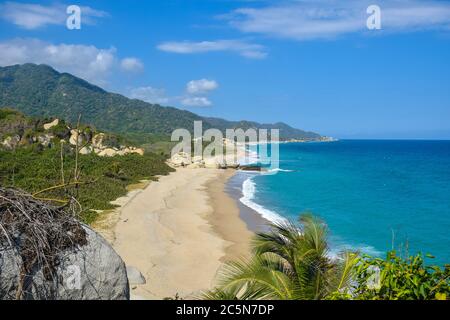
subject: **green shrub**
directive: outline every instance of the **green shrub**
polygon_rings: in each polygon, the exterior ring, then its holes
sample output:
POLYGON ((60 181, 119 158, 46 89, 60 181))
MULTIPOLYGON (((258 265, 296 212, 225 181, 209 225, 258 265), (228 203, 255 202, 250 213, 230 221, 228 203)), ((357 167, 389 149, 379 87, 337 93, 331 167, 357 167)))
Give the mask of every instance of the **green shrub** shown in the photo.
MULTIPOLYGON (((126 187, 130 184, 138 183, 140 180, 151 179, 158 175, 165 175, 174 170, 166 165, 164 157, 150 153, 143 156, 135 154, 111 157, 100 157, 94 154, 79 156, 79 166, 81 170, 80 181, 87 182, 75 190, 72 188, 68 190, 61 189, 43 194, 42 196, 59 199, 67 199, 73 194, 84 208, 82 219, 86 222, 92 222, 96 215, 93 210, 113 209, 115 206, 109 203, 119 197, 126 195, 127 191, 126 187)), ((38 148, 38 145, 16 149, 16 152, 0 151, 0 185, 19 188, 32 193, 60 184, 62 179, 61 175, 60 146, 49 149, 38 148)), ((75 165, 75 154, 66 150, 64 156, 64 178, 66 183, 73 180, 73 172, 75 165)))
POLYGON ((352 296, 357 299, 392 300, 426 300, 435 299, 444 300, 450 298, 450 265, 447 265, 443 268, 436 266, 430 266, 426 265, 421 254, 404 258, 400 257, 395 251, 387 252, 386 259, 375 258, 363 256, 357 266, 355 272, 355 278, 357 285, 352 296))

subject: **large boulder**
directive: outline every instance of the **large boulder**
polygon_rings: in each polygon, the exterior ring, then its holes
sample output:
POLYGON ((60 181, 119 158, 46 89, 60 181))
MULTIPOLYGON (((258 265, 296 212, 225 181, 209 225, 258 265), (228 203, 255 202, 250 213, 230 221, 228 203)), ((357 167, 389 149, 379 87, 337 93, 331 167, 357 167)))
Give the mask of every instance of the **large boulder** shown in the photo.
POLYGON ((145 152, 144 149, 140 148, 131 147, 131 148, 130 152, 126 153, 126 154, 130 153, 133 154, 137 154, 141 156, 143 156, 145 152))
POLYGON ((118 151, 113 149, 114 148, 108 148, 101 150, 98 154, 98 156, 105 157, 113 157, 117 155, 118 155, 118 151))
POLYGON ((69 143, 72 145, 76 146, 78 143, 78 146, 82 145, 84 143, 83 134, 77 130, 75 129, 73 129, 70 131, 71 135, 69 139, 69 143))
POLYGON ((48 130, 58 125, 59 123, 59 119, 56 119, 52 121, 52 122, 44 124, 44 126, 43 124, 44 130, 48 130))
POLYGON ((174 154, 169 161, 172 165, 177 167, 182 166, 186 166, 192 163, 190 155, 184 152, 179 152, 175 154, 174 154))
POLYGON ((50 134, 42 134, 44 135, 39 135, 37 138, 37 140, 43 147, 47 147, 45 148, 51 147, 51 143, 54 136, 50 134))
MULTIPOLYGON (((49 281, 45 274, 43 268, 37 268, 25 279, 23 290, 24 294, 22 298, 32 300, 42 299, 59 300, 122 300, 129 299, 130 294, 126 266, 119 256, 103 238, 87 226, 83 225, 86 234, 87 244, 69 251, 61 252, 59 256, 59 263, 55 271, 56 277, 49 281)), ((14 249, 0 249, 0 299, 15 299, 18 288, 20 270, 17 262, 21 259, 14 249)))
POLYGON ((11 150, 15 148, 16 148, 19 143, 21 139, 19 135, 16 135, 7 137, 6 138, 1 144, 2 144, 4 148, 11 150))
POLYGON ((107 146, 104 146, 104 141, 106 136, 104 133, 100 133, 95 135, 94 136, 92 139, 92 146, 95 148, 99 149, 103 149, 107 146))
POLYGON ((93 152, 93 148, 90 146, 86 146, 82 148, 81 148, 79 152, 80 154, 84 155, 91 154, 93 152))

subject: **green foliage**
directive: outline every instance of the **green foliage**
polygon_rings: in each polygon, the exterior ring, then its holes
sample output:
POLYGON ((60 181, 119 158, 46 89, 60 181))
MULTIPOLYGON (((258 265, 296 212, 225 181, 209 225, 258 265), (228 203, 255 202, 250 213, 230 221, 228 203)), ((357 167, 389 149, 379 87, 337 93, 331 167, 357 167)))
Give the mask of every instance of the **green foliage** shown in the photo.
POLYGON ((12 117, 12 118, 21 117, 22 115, 21 113, 15 110, 8 108, 2 108, 4 109, 0 109, 0 120, 4 120, 9 118, 12 117))
POLYGON ((197 120, 203 120, 203 126, 205 130, 214 127, 223 131, 228 128, 280 128, 280 138, 285 139, 297 138, 318 139, 321 135, 292 128, 285 124, 279 123, 274 125, 243 121, 237 122, 214 118, 204 118, 191 112, 170 107, 164 107, 134 99, 129 99, 121 95, 108 92, 83 80, 66 73, 60 73, 45 65, 25 64, 6 67, 0 67, 0 107, 10 106, 23 112, 28 115, 42 117, 55 117, 75 123, 79 114, 83 114, 83 119, 100 130, 126 134, 148 134, 169 136, 174 129, 183 128, 193 131, 193 122, 197 120))
POLYGON ((300 218, 301 226, 291 223, 273 224, 270 231, 257 234, 253 242, 253 257, 247 260, 233 261, 226 264, 220 274, 218 287, 204 293, 200 298, 210 300, 285 299, 289 300, 308 299, 345 300, 395 300, 450 299, 450 264, 443 269, 436 266, 426 266, 421 254, 403 259, 393 251, 389 252, 386 259, 374 258, 365 255, 361 256, 351 252, 343 252, 338 259, 331 260, 328 255, 327 228, 321 221, 310 215, 305 215, 300 218), (379 269, 379 278, 375 271, 379 269))
MULTIPOLYGON (((79 156, 79 167, 81 171, 80 181, 88 183, 80 185, 76 192, 77 199, 85 210, 82 218, 86 222, 92 222, 96 216, 94 210, 102 210, 115 208, 110 202, 126 194, 128 185, 136 183, 144 179, 152 179, 156 175, 165 175, 173 170, 165 164, 165 157, 153 154, 146 154, 142 156, 134 154, 112 157, 100 157, 94 154, 79 156)), ((60 147, 56 146, 50 149, 38 150, 31 146, 18 149, 14 152, 0 151, 0 185, 18 188, 34 193, 61 183, 60 160, 60 147)), ((75 162, 74 152, 69 149, 65 149, 64 169, 65 183, 73 181, 73 173, 75 162)), ((45 194, 46 197, 65 199, 76 191, 59 189, 45 194)))
POLYGON ((33 123, 30 119, 26 117, 21 113, 15 110, 8 108, 0 108, 0 139, 4 139, 5 137, 14 135, 18 135, 22 136, 25 132, 33 127, 33 123))
POLYGON ((272 224, 269 232, 257 234, 253 242, 253 257, 248 260, 235 261, 227 263, 220 273, 219 287, 203 294, 203 299, 277 299, 286 300, 323 299, 333 292, 340 292, 349 287, 352 269, 357 260, 354 254, 347 252, 342 255, 342 259, 332 261, 328 256, 328 246, 326 238, 327 228, 320 220, 310 215, 303 215, 300 220, 300 226, 293 223, 272 224))
POLYGON ((387 254, 386 259, 374 258, 366 256, 362 257, 359 262, 355 271, 355 277, 357 285, 353 294, 355 299, 396 300, 422 300, 437 299, 444 300, 450 298, 450 265, 446 265, 443 269, 437 266, 429 266, 425 265, 422 255, 411 256, 406 258, 399 257, 394 250, 387 254), (373 278, 375 269, 380 271, 379 278, 373 278))

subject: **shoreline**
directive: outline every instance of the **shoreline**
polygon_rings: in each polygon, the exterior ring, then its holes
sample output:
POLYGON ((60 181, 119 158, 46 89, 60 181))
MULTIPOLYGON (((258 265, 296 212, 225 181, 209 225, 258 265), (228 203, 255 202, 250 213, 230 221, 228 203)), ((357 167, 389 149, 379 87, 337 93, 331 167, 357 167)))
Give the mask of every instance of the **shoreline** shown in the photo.
POLYGON ((236 173, 236 171, 226 170, 224 173, 220 174, 217 180, 210 181, 205 185, 210 198, 209 201, 213 210, 207 217, 207 219, 213 229, 221 238, 228 243, 224 251, 224 255, 220 260, 222 263, 232 259, 247 257, 250 252, 250 243, 252 234, 252 230, 248 226, 247 222, 241 218, 241 212, 235 200, 226 190, 229 181, 236 173))
POLYGON ((215 277, 223 262, 248 255, 250 240, 253 233, 247 228, 247 222, 243 220, 237 203, 226 191, 227 182, 237 171, 216 169, 181 169, 148 184, 145 189, 131 191, 128 195, 117 200, 122 206, 113 213, 107 213, 105 219, 108 223, 95 223, 104 227, 99 230, 103 235, 108 234, 107 238, 127 265, 138 269, 146 279, 146 284, 130 284, 132 298, 137 299, 159 299, 179 297, 184 299, 196 297, 202 290, 211 289, 214 285, 215 277))

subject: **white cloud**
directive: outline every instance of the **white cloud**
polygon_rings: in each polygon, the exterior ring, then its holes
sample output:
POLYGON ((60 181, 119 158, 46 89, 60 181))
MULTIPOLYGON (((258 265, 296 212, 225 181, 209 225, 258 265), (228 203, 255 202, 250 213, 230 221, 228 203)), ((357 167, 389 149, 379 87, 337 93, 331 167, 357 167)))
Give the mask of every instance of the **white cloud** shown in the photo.
POLYGON ((304 40, 326 38, 332 38, 340 35, 366 31, 366 21, 368 17, 366 10, 369 5, 375 4, 381 7, 382 29, 386 32, 403 32, 432 29, 450 29, 450 3, 442 1, 400 0, 379 0, 375 2, 371 0, 350 0, 346 1, 326 0, 303 0, 301 1, 289 1, 282 4, 256 8, 240 8, 223 17, 228 20, 231 25, 245 33, 258 33, 272 36, 297 40, 304 40))
MULTIPOLYGON (((37 4, 11 2, 7 2, 0 5, 0 17, 16 25, 26 29, 34 29, 48 25, 64 25, 68 16, 66 12, 67 6, 60 4, 55 4, 48 6, 37 4)), ((95 18, 99 18, 107 16, 106 12, 84 6, 80 6, 82 19, 82 24, 95 24, 95 18)))
POLYGON ((207 107, 212 105, 212 103, 208 98, 204 97, 186 97, 182 99, 181 102, 184 106, 193 107, 207 107))
POLYGON ((240 40, 217 40, 215 41, 210 41, 194 42, 190 41, 172 42, 165 42, 158 45, 157 48, 162 51, 183 54, 189 54, 211 52, 228 51, 237 53, 242 56, 254 59, 261 59, 267 56, 264 46, 250 43, 240 40))
POLYGON ((188 107, 207 107, 212 106, 212 103, 207 96, 208 93, 218 88, 218 84, 215 80, 201 79, 199 80, 193 80, 188 82, 186 86, 186 93, 180 96, 168 96, 165 89, 161 88, 156 88, 149 86, 144 86, 130 89, 128 96, 131 98, 139 99, 151 103, 165 105, 172 103, 176 103, 188 107))
POLYGON ((195 95, 200 94, 204 94, 208 92, 212 91, 218 88, 218 84, 216 81, 212 80, 205 79, 201 79, 199 80, 193 80, 188 82, 186 86, 186 90, 189 94, 193 94, 195 95))
POLYGON ((139 72, 143 71, 144 67, 143 63, 138 59, 136 58, 131 57, 127 57, 127 58, 122 59, 120 65, 122 69, 123 70, 129 72, 139 72))
POLYGON ((157 104, 167 104, 169 101, 169 99, 166 95, 166 93, 165 89, 155 88, 148 86, 144 87, 140 87, 132 89, 130 93, 130 97, 135 99, 139 99, 150 103, 157 104))
POLYGON ((27 63, 46 64, 51 66, 61 72, 68 72, 89 81, 99 85, 105 85, 111 72, 117 67, 118 61, 115 48, 102 49, 91 45, 67 44, 54 44, 35 39, 17 39, 0 42, 0 66, 4 66, 27 63))

